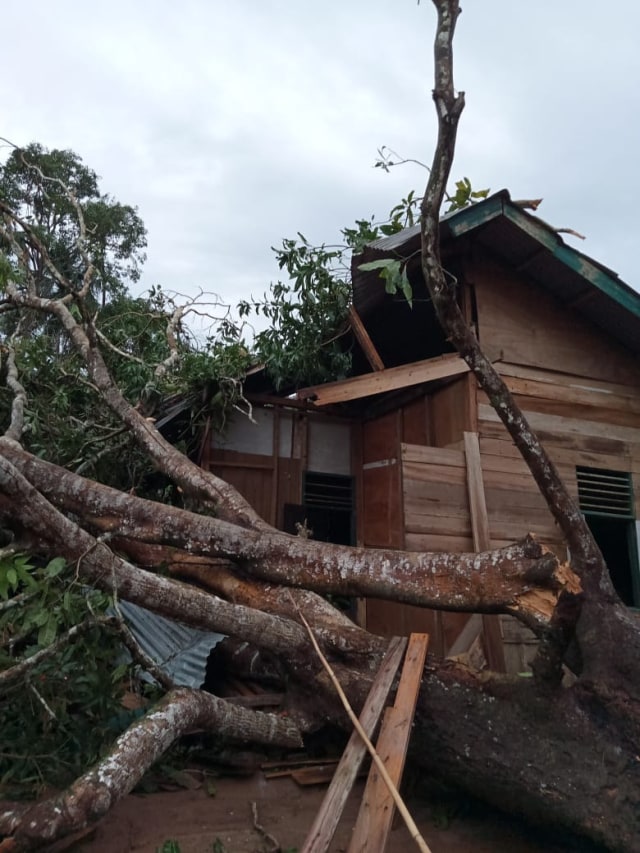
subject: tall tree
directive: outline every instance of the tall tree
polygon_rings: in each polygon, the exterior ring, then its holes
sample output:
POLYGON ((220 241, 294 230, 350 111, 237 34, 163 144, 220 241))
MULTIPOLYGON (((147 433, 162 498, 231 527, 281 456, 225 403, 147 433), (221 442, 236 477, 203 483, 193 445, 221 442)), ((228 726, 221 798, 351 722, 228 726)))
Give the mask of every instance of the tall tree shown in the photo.
MULTIPOLYGON (((0 233, 14 260, 5 277, 5 306, 18 314, 31 311, 58 323, 78 357, 78 376, 88 382, 154 465, 207 511, 200 514, 139 499, 39 458, 22 447, 26 393, 20 377, 19 355, 10 340, 5 346, 6 374, 12 397, 10 420, 0 444, 0 513, 18 544, 35 555, 64 556, 82 582, 190 624, 227 634, 276 659, 286 676, 290 718, 250 714, 194 691, 169 692, 160 707, 117 742, 106 760, 57 797, 31 807, 7 809, 0 815, 1 851, 34 849, 77 830, 99 817, 135 781, 138 772, 190 724, 273 743, 292 744, 322 719, 345 725, 343 713, 314 656, 300 617, 303 612, 353 705, 361 704, 384 652, 384 641, 353 625, 318 593, 332 592, 382 597, 430 607, 490 613, 512 612, 543 639, 533 679, 482 676, 452 662, 430 662, 425 671, 412 744, 413 757, 435 774, 537 821, 558 824, 619 850, 640 850, 640 672, 640 631, 607 582, 601 557, 537 440, 488 365, 475 339, 459 315, 439 261, 438 231, 440 207, 455 147, 455 132, 464 101, 453 89, 452 48, 458 0, 433 0, 439 15, 435 43, 435 97, 440 133, 422 210, 423 270, 445 327, 507 424, 572 546, 572 570, 531 539, 485 554, 438 554, 349 548, 290 537, 270 528, 232 487, 195 465, 169 444, 115 381, 106 354, 113 351, 98 332, 93 312, 87 309, 93 272, 89 254, 79 275, 72 277, 59 270, 37 229, 5 200, 0 202, 3 219, 0 233), (558 672, 562 660, 573 664, 577 680, 570 688, 559 685, 558 672), (548 613, 528 605, 528 592, 543 592, 551 604, 548 613), (51 292, 37 270, 53 272, 56 288, 51 292)), ((6 682, 27 677, 38 664, 34 656, 2 673, 6 682)), ((67 193, 83 234, 83 208, 67 193)))
MULTIPOLYGON (((68 150, 48 150, 38 143, 33 143, 22 149, 13 149, 4 164, 0 166, 0 198, 22 219, 28 224, 32 234, 44 242, 50 261, 65 278, 79 289, 86 270, 86 257, 90 255, 93 268, 91 277, 90 292, 96 303, 104 306, 108 300, 125 294, 128 283, 138 281, 145 258, 146 230, 135 208, 120 203, 100 191, 96 173, 85 165, 77 154, 68 150), (76 204, 82 205, 84 221, 82 233, 75 209, 76 204)), ((17 262, 15 252, 21 250, 28 254, 20 262, 28 264, 34 281, 42 293, 51 296, 60 295, 62 285, 42 253, 34 252, 28 244, 2 247, 17 262)))

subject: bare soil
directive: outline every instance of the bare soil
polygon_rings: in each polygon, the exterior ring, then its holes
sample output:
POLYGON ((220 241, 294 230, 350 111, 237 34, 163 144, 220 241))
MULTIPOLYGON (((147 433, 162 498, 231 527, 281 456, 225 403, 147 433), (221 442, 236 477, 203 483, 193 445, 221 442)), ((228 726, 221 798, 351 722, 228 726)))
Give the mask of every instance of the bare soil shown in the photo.
MULTIPOLYGON (((130 795, 118 804, 96 830, 72 848, 79 853, 155 853, 168 841, 178 842, 180 853, 272 853, 278 844, 282 852, 300 849, 323 798, 327 786, 300 787, 290 778, 267 779, 259 771, 250 778, 223 778, 215 780, 215 792, 209 793, 203 788, 142 795, 130 795), (252 802, 257 810, 258 822, 273 839, 269 839, 254 826, 252 802)), ((411 812, 433 853, 565 853, 570 850, 587 851, 587 846, 574 847, 557 836, 541 836, 536 830, 499 813, 474 806, 469 808, 459 801, 454 805, 409 795, 408 804, 411 812)), ((330 851, 346 851, 365 783, 359 783, 352 792, 330 851)), ((416 848, 405 827, 396 816, 387 851, 391 853, 407 853, 416 848)))

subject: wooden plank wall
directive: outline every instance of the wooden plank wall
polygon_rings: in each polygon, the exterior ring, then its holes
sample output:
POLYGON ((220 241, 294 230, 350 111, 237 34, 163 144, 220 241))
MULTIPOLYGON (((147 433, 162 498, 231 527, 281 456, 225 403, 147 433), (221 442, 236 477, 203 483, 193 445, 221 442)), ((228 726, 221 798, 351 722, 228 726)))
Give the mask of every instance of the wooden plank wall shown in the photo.
POLYGON ((473 544, 467 487, 465 455, 464 451, 406 444, 402 444, 402 475, 404 506, 405 543, 408 550, 417 551, 473 551, 473 544))
MULTIPOLYGON (((362 469, 358 508, 360 517, 359 528, 359 543, 368 546, 401 549, 406 548, 403 512, 401 443, 405 434, 417 441, 427 441, 429 431, 428 403, 422 398, 400 409, 363 424, 360 438, 362 469)), ((428 633, 431 638, 431 650, 435 654, 443 657, 446 639, 443 633, 442 614, 426 609, 384 600, 367 599, 359 609, 359 619, 370 631, 384 636, 407 635, 414 633, 428 633)))
POLYGON ((216 449, 207 467, 214 474, 235 487, 263 519, 277 527, 281 527, 283 522, 283 508, 285 503, 300 503, 302 472, 300 459, 278 458, 269 456, 216 449), (277 480, 277 493, 274 485, 277 480))
MULTIPOLYGON (((564 373, 537 370, 513 364, 498 364, 498 369, 558 468, 572 494, 577 495, 575 466, 586 466, 630 472, 634 485, 636 516, 640 518, 640 366, 638 370, 638 383, 633 387, 593 380, 585 381, 581 377, 564 373)), ((479 392, 479 428, 483 453, 483 470, 492 465, 491 459, 519 459, 519 454, 486 397, 479 392)), ((518 462, 502 464, 513 467, 523 464, 518 462)), ((536 506, 542 500, 535 497, 536 506)), ((501 465, 497 460, 493 467, 501 465)))
MULTIPOLYGON (((634 486, 636 517, 640 517, 640 379, 635 387, 615 384, 552 371, 543 371, 529 367, 502 363, 497 365, 511 391, 544 445, 570 492, 577 497, 576 466, 585 466, 631 472, 634 486)), ((549 512, 508 433, 484 395, 479 391, 478 417, 482 465, 493 546, 506 544, 527 531, 533 532, 562 558, 566 558, 566 546, 549 512)), ((508 671, 525 671, 536 651, 536 643, 532 634, 514 620, 502 617, 502 627, 508 671)))
POLYGON ((579 309, 568 308, 541 287, 533 285, 522 276, 496 263, 480 261, 473 266, 472 276, 475 287, 479 339, 486 355, 493 360, 502 359, 507 362, 555 371, 560 368, 570 374, 598 380, 638 386, 638 361, 619 344, 580 316, 579 309))
POLYGON ((240 419, 238 427, 232 422, 226 436, 209 436, 203 451, 201 465, 236 488, 266 522, 280 528, 283 524, 285 503, 300 504, 302 489, 302 472, 307 468, 308 418, 305 412, 281 412, 278 408, 268 409, 254 409, 259 419, 257 426, 240 419), (247 452, 253 444, 260 452, 247 452))

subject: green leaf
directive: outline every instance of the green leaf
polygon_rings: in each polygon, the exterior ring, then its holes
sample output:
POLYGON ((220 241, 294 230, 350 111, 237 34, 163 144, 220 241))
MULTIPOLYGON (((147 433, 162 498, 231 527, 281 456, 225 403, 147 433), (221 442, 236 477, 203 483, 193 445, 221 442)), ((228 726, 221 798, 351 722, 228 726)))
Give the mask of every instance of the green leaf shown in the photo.
POLYGON ((410 283, 405 268, 402 272, 401 285, 401 289, 410 307, 412 307, 412 295, 413 297, 412 287, 410 283))
POLYGON ((111 678, 112 683, 118 683, 126 674, 128 670, 129 665, 125 663, 118 666, 114 669, 111 678))
POLYGON ((47 577, 52 578, 58 576, 65 568, 67 564, 65 559, 61 557, 56 557, 48 563, 45 569, 45 573, 47 577))
POLYGON ((51 613, 46 622, 40 629, 38 633, 38 645, 42 647, 47 647, 55 640, 57 632, 57 621, 55 614, 51 613))
POLYGON ((50 615, 48 610, 43 608, 43 609, 37 611, 31 618, 31 622, 34 626, 38 627, 42 626, 46 624, 48 620, 50 615))
POLYGON ((398 261, 391 259, 385 259, 377 260, 370 262, 360 264, 358 268, 363 271, 368 271, 388 269, 390 267, 399 263, 398 261))
POLYGON ((167 840, 157 849, 157 853, 180 853, 181 849, 179 843, 174 840, 167 840))

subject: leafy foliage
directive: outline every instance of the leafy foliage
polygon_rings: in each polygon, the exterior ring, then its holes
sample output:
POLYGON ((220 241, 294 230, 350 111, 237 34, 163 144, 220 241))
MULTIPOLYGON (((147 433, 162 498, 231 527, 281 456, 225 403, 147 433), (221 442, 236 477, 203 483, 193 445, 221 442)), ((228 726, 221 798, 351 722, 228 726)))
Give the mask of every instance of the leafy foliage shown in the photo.
POLYGON ((474 191, 468 178, 465 177, 455 183, 456 190, 453 195, 447 193, 447 198, 448 206, 445 212, 448 214, 465 208, 487 197, 490 191, 489 189, 476 190, 474 191))
MULTIPOLYGON (((67 192, 68 187, 82 209, 86 223, 85 248, 95 267, 92 291, 96 303, 104 305, 109 299, 125 293, 128 283, 137 281, 145 258, 146 230, 135 208, 121 204, 111 197, 100 192, 96 173, 83 164, 81 158, 72 151, 54 149, 50 151, 35 142, 25 148, 14 150, 0 169, 0 198, 11 206, 45 246, 54 264, 71 282, 75 288, 80 288, 84 271, 84 263, 81 250, 81 232, 76 212, 67 192)), ((40 293, 48 296, 57 295, 60 286, 40 257, 30 257, 31 269, 40 293)))
POLYGON ((407 275, 405 263, 395 259, 381 259, 361 264, 358 268, 364 271, 376 270, 380 270, 380 277, 385 280, 385 292, 394 295, 400 290, 411 307, 413 294, 412 288, 407 275))
MULTIPOLYGON (((133 676, 133 668, 126 664, 114 665, 123 652, 116 635, 97 625, 78 634, 72 642, 64 643, 57 654, 33 666, 28 675, 0 695, 0 795, 33 795, 45 785, 64 785, 78 776, 131 721, 131 714, 122 709, 121 698, 126 679, 133 676)), ((48 647, 75 625, 104 614, 110 603, 110 598, 101 592, 80 586, 73 569, 60 557, 40 566, 25 555, 0 556, 0 670, 6 670, 48 647)))
MULTIPOLYGON (((413 190, 392 209, 387 220, 377 223, 374 217, 357 220, 353 227, 345 227, 340 231, 344 243, 334 246, 314 246, 300 233, 293 239, 285 239, 280 248, 274 249, 279 267, 288 274, 288 281, 274 283, 262 302, 241 303, 238 310, 243 318, 253 312, 268 318, 270 327, 256 336, 254 346, 256 357, 265 363, 267 371, 278 388, 288 387, 344 378, 350 370, 351 356, 342 343, 342 337, 348 329, 348 313, 351 299, 350 268, 351 255, 362 251, 366 245, 384 236, 388 236, 414 224, 418 215, 418 201, 413 190)), ((411 289, 404 271, 398 271, 400 285, 396 288, 393 270, 389 270, 389 282, 393 282, 393 293, 399 288, 407 299, 411 300, 411 289)))
POLYGON ((285 239, 281 248, 275 251, 279 266, 288 273, 289 281, 273 283, 269 294, 262 303, 243 303, 238 307, 242 317, 246 316, 251 309, 269 319, 269 328, 255 336, 254 348, 257 358, 264 362, 277 387, 287 386, 345 376, 350 364, 349 355, 343 352, 339 344, 340 334, 344 331, 350 296, 342 248, 313 247, 303 235, 298 234, 298 239, 285 239))
MULTIPOLYGON (((240 316, 245 317, 254 312, 269 319, 269 328, 256 336, 254 344, 256 357, 263 362, 277 388, 288 388, 344 378, 350 370, 351 357, 342 340, 348 328, 348 314, 351 296, 350 265, 352 255, 361 253, 371 242, 413 226, 419 221, 421 198, 412 190, 392 208, 387 219, 378 223, 374 218, 356 220, 354 226, 341 229, 343 243, 336 246, 314 246, 300 232, 295 239, 285 239, 280 248, 274 248, 279 267, 288 274, 288 281, 274 283, 262 301, 244 302, 239 305, 240 316)), ((379 270, 388 294, 400 294, 412 305, 413 292, 406 270, 406 263, 388 257, 360 265, 361 270, 379 270)), ((464 178, 456 183, 454 195, 447 194, 447 213, 466 207, 488 195, 489 190, 474 191, 468 179, 464 178)), ((389 150, 381 149, 381 159, 374 164, 388 171, 390 167, 409 161, 392 162, 389 150)))

